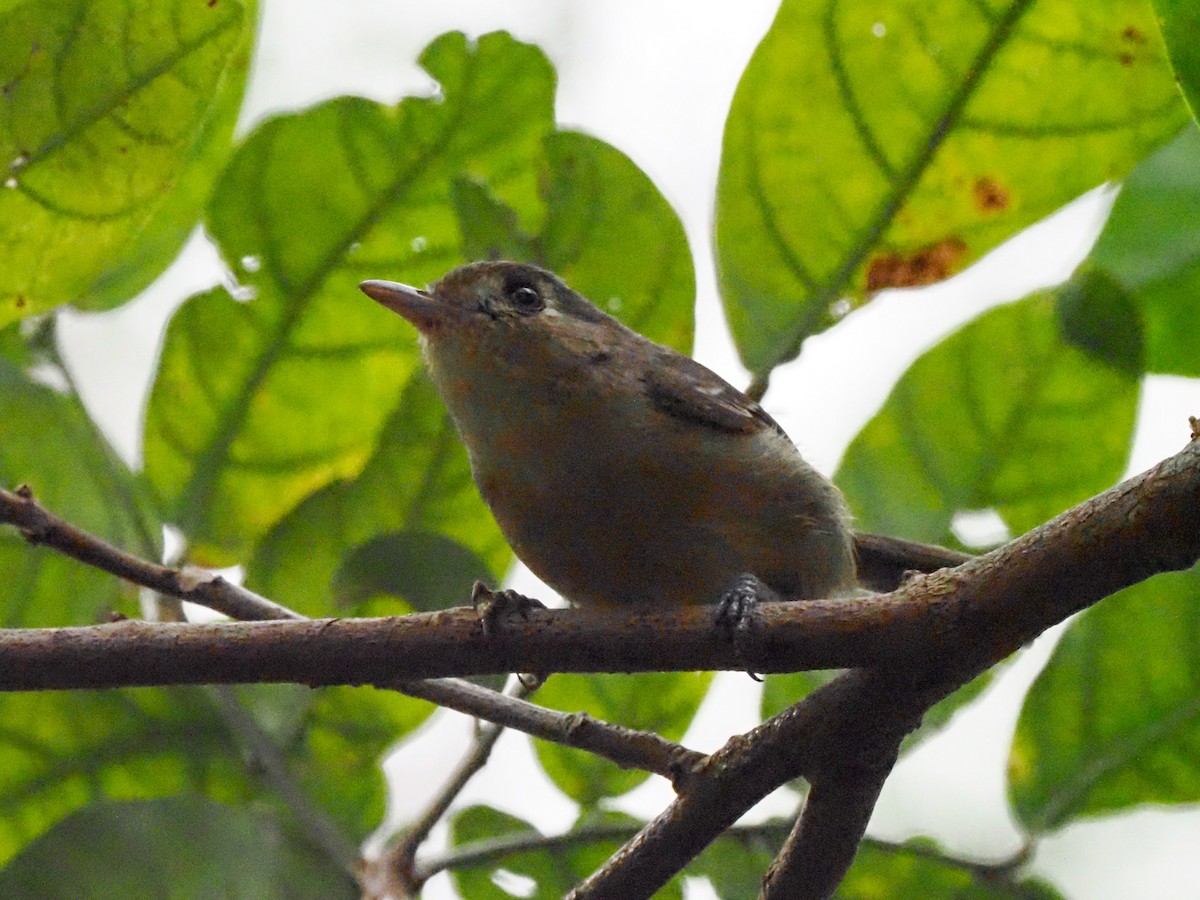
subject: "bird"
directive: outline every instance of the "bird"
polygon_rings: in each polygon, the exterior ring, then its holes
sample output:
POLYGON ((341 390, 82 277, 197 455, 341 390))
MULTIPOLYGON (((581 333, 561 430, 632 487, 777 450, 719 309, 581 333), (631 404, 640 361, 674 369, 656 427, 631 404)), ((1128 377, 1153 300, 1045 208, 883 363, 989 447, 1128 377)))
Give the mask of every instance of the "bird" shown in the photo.
POLYGON ((853 532, 843 496, 832 482, 807 463, 781 427, 761 406, 704 365, 625 326, 545 269, 518 261, 482 261, 459 266, 425 290, 386 280, 363 281, 361 291, 415 326, 428 372, 467 449, 474 481, 510 546, 531 571, 575 606, 596 608, 676 606, 767 599, 800 600, 847 595, 857 583, 856 547, 866 548, 874 577, 892 581, 910 566, 920 571, 962 561, 955 552, 853 532))

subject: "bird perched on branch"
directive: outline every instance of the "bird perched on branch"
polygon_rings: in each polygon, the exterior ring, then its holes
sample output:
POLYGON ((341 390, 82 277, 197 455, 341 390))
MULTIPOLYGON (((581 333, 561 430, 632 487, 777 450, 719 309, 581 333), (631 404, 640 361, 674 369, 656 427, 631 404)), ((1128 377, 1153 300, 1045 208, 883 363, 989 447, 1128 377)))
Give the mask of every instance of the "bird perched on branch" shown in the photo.
MULTIPOLYGON (((605 313, 545 269, 513 262, 480 262, 458 267, 426 291, 389 281, 364 281, 361 290, 417 327, 430 375, 467 447, 475 480, 511 547, 533 572, 575 604, 591 606, 696 604, 729 599, 730 592, 795 599, 826 597, 843 592, 856 583, 855 544, 837 487, 806 463, 780 427, 761 407, 700 363, 643 337, 605 313)), ((872 567, 923 569, 960 561, 919 545, 860 535, 872 567)))

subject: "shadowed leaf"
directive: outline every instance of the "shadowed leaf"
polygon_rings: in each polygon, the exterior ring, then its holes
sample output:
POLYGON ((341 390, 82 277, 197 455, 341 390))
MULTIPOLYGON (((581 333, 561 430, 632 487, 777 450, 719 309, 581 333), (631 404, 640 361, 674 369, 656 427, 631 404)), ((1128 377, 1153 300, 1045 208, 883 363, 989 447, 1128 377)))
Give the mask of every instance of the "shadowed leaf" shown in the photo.
POLYGON ((1034 834, 1056 829, 1073 819, 1117 812, 1148 803, 1194 803, 1200 800, 1200 770, 1195 749, 1200 739, 1200 675, 1195 662, 1200 654, 1200 568, 1186 572, 1163 574, 1111 596, 1073 621, 1026 698, 1017 727, 1009 760, 1010 798, 1019 821, 1034 834))
POLYGON ((850 444, 837 476, 861 529, 930 542, 953 543, 949 525, 957 512, 995 508, 1013 533, 1021 533, 1116 482, 1125 468, 1137 404, 1139 380, 1066 343, 1061 337, 1052 294, 1042 293, 991 312, 969 324, 921 357, 901 378, 882 409, 850 444))

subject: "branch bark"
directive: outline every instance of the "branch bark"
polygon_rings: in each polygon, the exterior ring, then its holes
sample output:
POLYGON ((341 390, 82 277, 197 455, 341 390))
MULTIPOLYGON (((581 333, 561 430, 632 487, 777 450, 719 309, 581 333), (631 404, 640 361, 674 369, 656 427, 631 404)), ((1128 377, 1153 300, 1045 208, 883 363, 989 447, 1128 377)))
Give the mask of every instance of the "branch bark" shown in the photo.
MULTIPOLYGON (((461 609, 389 620, 339 620, 151 626, 131 621, 89 628, 0 632, 0 688, 17 689, 180 683, 291 680, 309 684, 368 683, 390 686, 415 676, 516 671, 630 671, 743 668, 764 672, 829 667, 855 667, 799 703, 691 767, 676 801, 576 890, 575 897, 648 897, 764 795, 793 777, 808 777, 818 798, 851 780, 863 807, 894 761, 896 745, 931 705, 1057 622, 1122 588, 1162 571, 1189 568, 1200 556, 1200 442, 1194 441, 1184 451, 1005 546, 953 569, 912 578, 892 594, 853 601, 765 604, 756 607, 729 640, 703 608, 596 613, 534 611, 525 621, 485 636, 475 613, 461 609)), ((814 800, 774 871, 790 879, 793 860, 824 858, 828 872, 848 865, 861 832, 862 816, 831 816, 814 800)), ((805 895, 820 896, 828 886, 829 876, 796 882, 805 895)), ((13 518, 32 540, 53 543, 39 530, 13 518)), ((0 496, 0 516, 12 495, 0 496)))
POLYGON ((895 760, 896 748, 929 707, 1057 621, 1159 571, 1189 568, 1200 556, 1200 443, 1194 440, 1182 453, 1068 512, 1001 549, 950 571, 913 580, 894 595, 924 606, 935 628, 935 654, 923 661, 914 656, 906 667, 889 658, 882 667, 849 671, 712 756, 695 784, 577 888, 572 898, 649 897, 769 791, 795 777, 808 778, 814 797, 770 871, 763 896, 824 897, 830 895, 853 858, 871 802, 895 760))
MULTIPOLYGON (((1119 589, 1161 571, 1188 568, 1200 554, 1200 443, 1193 442, 1184 451, 1003 547, 954 569, 912 578, 893 593, 860 599, 761 604, 753 610, 733 641, 712 625, 711 612, 703 607, 603 611, 537 610, 494 635, 485 635, 473 610, 462 608, 398 618, 165 625, 126 622, 79 628, 0 631, 0 689, 86 688, 209 682, 292 681, 314 685, 371 683, 385 686, 409 679, 519 671, 608 672, 720 669, 778 672, 822 668, 883 667, 927 668, 947 664, 972 646, 983 659, 996 662, 1050 626, 1119 589)), ((216 579, 179 584, 179 574, 159 566, 156 578, 175 595, 219 608, 230 606, 228 582, 216 579)), ((123 558, 119 567, 124 577, 140 577, 123 558)))

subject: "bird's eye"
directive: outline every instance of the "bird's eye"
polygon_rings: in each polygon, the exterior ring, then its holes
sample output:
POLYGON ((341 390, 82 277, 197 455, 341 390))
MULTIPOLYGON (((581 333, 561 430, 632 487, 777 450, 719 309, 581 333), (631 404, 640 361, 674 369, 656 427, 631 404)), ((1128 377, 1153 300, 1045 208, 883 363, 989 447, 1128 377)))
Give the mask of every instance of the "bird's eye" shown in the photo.
POLYGON ((530 286, 519 286, 510 290, 508 295, 513 308, 520 313, 528 315, 541 311, 545 306, 545 302, 540 293, 534 288, 530 286))

